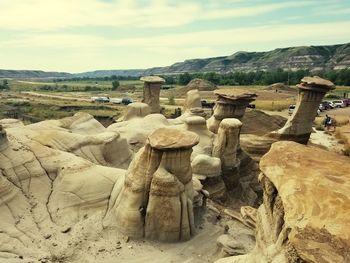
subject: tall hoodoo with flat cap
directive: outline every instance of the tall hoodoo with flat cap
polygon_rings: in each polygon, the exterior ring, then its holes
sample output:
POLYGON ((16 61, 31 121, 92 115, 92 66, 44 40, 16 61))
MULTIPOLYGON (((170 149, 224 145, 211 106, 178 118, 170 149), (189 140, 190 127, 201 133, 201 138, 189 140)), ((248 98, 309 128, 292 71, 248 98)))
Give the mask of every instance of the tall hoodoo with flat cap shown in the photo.
POLYGON ((194 234, 195 229, 194 224, 193 203, 194 191, 192 181, 192 172, 190 159, 192 152, 192 147, 199 143, 199 136, 192 132, 168 128, 160 128, 153 132, 149 137, 145 146, 138 152, 127 171, 124 186, 120 193, 115 205, 115 217, 118 229, 123 233, 129 236, 137 238, 145 237, 151 239, 170 242, 182 241, 190 239, 194 234))
POLYGON ((160 102, 159 104, 160 91, 162 84, 166 82, 163 78, 156 76, 144 76, 146 77, 141 77, 141 79, 140 80, 144 82, 143 98, 142 102, 147 104, 150 106, 151 112, 152 113, 160 113, 160 102))
POLYGON ((257 95, 255 93, 236 91, 233 89, 221 89, 213 91, 217 96, 216 104, 215 104, 213 116, 208 119, 208 127, 211 132, 217 133, 219 128, 220 123, 223 119, 228 118, 234 118, 241 119, 244 115, 246 109, 249 104, 256 99, 257 95))
POLYGON ((295 110, 288 120, 284 127, 277 131, 278 132, 271 133, 271 136, 277 138, 281 140, 289 140, 305 144, 308 142, 310 135, 312 131, 312 126, 314 119, 316 116, 319 105, 327 92, 333 89, 335 89, 335 85, 331 82, 327 80, 321 78, 317 76, 312 77, 305 77, 300 81, 302 82, 296 86, 299 88, 299 92, 295 110))

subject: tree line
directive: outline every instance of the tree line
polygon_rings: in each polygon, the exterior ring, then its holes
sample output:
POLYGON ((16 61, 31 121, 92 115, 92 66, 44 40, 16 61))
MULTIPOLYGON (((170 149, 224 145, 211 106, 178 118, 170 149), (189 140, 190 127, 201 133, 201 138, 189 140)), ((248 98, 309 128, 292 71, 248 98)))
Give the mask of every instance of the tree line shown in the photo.
POLYGON ((0 90, 4 90, 9 89, 9 84, 8 80, 4 79, 2 82, 1 84, 0 82, 0 90))
POLYGON ((297 85, 303 77, 306 76, 316 75, 329 80, 338 85, 350 86, 350 69, 324 71, 312 72, 309 70, 288 71, 281 69, 269 71, 243 72, 219 73, 212 72, 204 73, 185 73, 177 75, 167 75, 161 76, 166 80, 166 84, 171 85, 186 85, 193 79, 197 78, 204 79, 218 85, 270 85, 276 83, 284 83, 288 85, 297 85))

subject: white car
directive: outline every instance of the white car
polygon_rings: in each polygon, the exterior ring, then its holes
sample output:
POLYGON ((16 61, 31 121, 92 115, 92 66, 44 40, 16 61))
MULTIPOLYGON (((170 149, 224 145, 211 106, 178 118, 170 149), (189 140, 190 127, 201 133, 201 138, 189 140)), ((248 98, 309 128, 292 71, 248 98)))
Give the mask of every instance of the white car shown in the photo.
POLYGON ((116 104, 121 104, 122 103, 122 99, 120 98, 110 98, 110 102, 116 104))
POLYGON ((297 105, 289 105, 288 112, 289 115, 292 115, 293 112, 296 106, 297 105))
POLYGON ((332 101, 332 104, 333 108, 342 108, 346 107, 346 105, 343 100, 336 100, 332 101))

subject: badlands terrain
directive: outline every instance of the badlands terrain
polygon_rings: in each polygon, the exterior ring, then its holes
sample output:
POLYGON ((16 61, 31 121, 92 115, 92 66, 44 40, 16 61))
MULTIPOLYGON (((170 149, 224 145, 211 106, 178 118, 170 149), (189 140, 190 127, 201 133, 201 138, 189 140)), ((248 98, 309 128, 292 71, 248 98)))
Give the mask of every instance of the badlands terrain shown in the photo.
MULTIPOLYGON (((318 106, 326 94, 336 88, 332 82, 316 77, 304 77, 294 92, 296 107, 291 115, 277 116, 246 108, 260 97, 271 95, 268 91, 255 92, 244 89, 214 89, 210 91, 199 91, 195 85, 184 93, 182 115, 167 119, 161 112, 163 79, 155 76, 141 78, 143 84, 142 101, 129 104, 117 121, 104 126, 89 113, 79 112, 72 116, 28 124, 16 119, 5 118, 0 121, 0 262, 233 262, 350 262, 350 183, 350 166, 349 157, 342 155, 342 150, 334 137, 314 130, 314 122, 318 106), (201 99, 202 94, 216 102, 213 111, 202 108, 201 99)), ((341 129, 342 141, 346 144, 349 123, 345 124, 341 129)), ((30 99, 41 94, 24 94, 30 99)), ((46 99, 60 100, 47 94, 46 99)), ((292 96, 279 92, 277 96, 292 96)))

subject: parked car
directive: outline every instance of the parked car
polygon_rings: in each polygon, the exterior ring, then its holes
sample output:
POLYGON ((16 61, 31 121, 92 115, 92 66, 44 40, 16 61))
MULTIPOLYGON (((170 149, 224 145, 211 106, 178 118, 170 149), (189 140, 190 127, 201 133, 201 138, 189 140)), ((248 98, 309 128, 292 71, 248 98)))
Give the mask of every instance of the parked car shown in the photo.
POLYGON ((201 104, 203 108, 213 108, 215 104, 214 102, 209 102, 205 100, 201 100, 201 104))
POLYGON ((106 103, 110 101, 110 98, 108 97, 91 97, 91 101, 94 102, 101 102, 106 103))
POLYGON ((122 99, 120 98, 110 98, 110 102, 114 104, 122 104, 122 99))
POLYGON ((99 97, 92 97, 90 98, 91 102, 95 102, 98 98, 99 97))
POLYGON ((344 100, 334 100, 333 102, 332 100, 333 107, 336 108, 342 108, 346 107, 346 104, 342 101, 344 100))
POLYGON ((327 110, 334 108, 333 107, 333 106, 331 102, 327 101, 322 101, 321 103, 326 111, 327 110))
POLYGON ((292 104, 294 105, 289 105, 288 112, 289 115, 292 115, 293 112, 296 106, 297 105, 292 104))
POLYGON ((125 105, 127 105, 134 102, 133 101, 131 98, 123 98, 121 103, 125 105))
POLYGON ((326 110, 324 105, 321 103, 320 103, 318 108, 321 112, 325 110, 326 110))
POLYGON ((345 98, 341 100, 344 102, 344 103, 346 107, 350 106, 350 98, 345 98))

